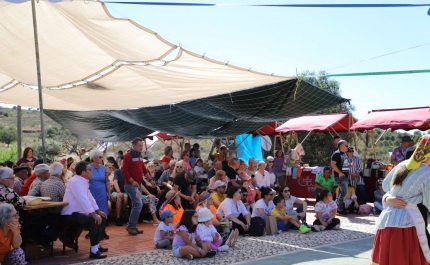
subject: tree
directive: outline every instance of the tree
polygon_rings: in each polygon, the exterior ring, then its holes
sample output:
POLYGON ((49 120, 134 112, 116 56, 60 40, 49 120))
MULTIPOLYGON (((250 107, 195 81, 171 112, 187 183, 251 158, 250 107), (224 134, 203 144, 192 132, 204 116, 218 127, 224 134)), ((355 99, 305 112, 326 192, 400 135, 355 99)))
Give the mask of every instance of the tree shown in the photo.
MULTIPOLYGON (((305 152, 305 156, 302 158, 303 162, 313 166, 320 166, 329 165, 330 161, 329 152, 330 148, 333 147, 333 136, 336 134, 322 133, 312 133, 306 140, 303 145, 305 152)), ((341 97, 340 82, 325 76, 326 72, 321 70, 318 74, 318 77, 305 77, 308 76, 314 76, 316 72, 306 71, 299 75, 299 80, 305 81, 313 85, 330 92, 341 97)), ((354 106, 347 102, 330 108, 317 114, 345 112, 351 112, 355 110, 354 106)), ((346 133, 339 133, 341 137, 351 143, 351 136, 346 133)), ((309 132, 302 132, 297 135, 300 142, 303 140, 309 132)))
POLYGON ((10 143, 17 140, 17 130, 15 126, 11 125, 8 128, 4 127, 0 129, 0 142, 6 143, 9 148, 10 143))
MULTIPOLYGON (((60 156, 62 153, 62 148, 61 144, 53 140, 47 140, 46 145, 46 157, 51 160, 54 161, 56 157, 60 156)), ((34 150, 35 154, 36 157, 41 158, 43 157, 43 152, 42 143, 40 142, 35 146, 34 150)))

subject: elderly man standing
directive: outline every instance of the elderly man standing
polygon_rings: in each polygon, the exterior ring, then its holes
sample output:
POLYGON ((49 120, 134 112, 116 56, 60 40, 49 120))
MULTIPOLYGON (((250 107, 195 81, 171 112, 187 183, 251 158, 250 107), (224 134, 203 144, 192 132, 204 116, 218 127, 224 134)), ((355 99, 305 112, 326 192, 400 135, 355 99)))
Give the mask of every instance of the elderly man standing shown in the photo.
POLYGON ((149 177, 149 173, 143 161, 142 154, 143 146, 144 146, 142 138, 135 138, 132 142, 132 148, 129 152, 124 155, 123 162, 122 171, 125 177, 125 183, 124 187, 125 191, 128 195, 132 203, 132 207, 130 212, 129 219, 126 229, 130 235, 143 234, 143 231, 137 229, 137 224, 143 204, 141 197, 142 193, 141 184, 142 186, 143 176, 149 177))
POLYGON ((89 190, 89 180, 93 174, 89 163, 82 161, 76 165, 76 174, 70 181, 67 186, 63 201, 69 203, 61 212, 63 222, 68 225, 82 227, 89 229, 90 241, 91 246, 89 258, 102 259, 107 257, 101 252, 107 252, 109 248, 104 248, 99 245, 100 240, 103 238, 106 224, 106 213, 100 211, 94 198, 89 190))
POLYGON ((36 175, 36 179, 33 182, 30 187, 30 190, 28 194, 30 196, 41 196, 41 187, 42 183, 48 179, 49 179, 50 175, 49 170, 49 166, 45 164, 38 164, 34 169, 36 175))

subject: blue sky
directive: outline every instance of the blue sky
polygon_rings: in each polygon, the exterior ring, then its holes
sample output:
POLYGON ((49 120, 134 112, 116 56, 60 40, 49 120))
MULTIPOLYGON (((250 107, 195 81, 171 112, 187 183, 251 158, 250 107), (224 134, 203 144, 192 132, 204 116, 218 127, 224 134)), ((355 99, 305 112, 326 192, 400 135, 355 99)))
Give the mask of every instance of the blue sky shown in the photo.
MULTIPOLYGON (((265 72, 291 76, 306 70, 327 70, 331 73, 339 73, 425 69, 430 69, 430 45, 425 46, 385 57, 331 70, 328 69, 387 53, 430 42, 430 16, 427 15, 428 7, 401 8, 355 8, 351 9, 339 8, 286 8, 264 7, 179 7, 108 4, 108 8, 113 16, 129 18, 156 32, 169 41, 201 54, 223 61, 265 72)), ((352 104, 356 106, 355 116, 360 119, 373 109, 412 107, 430 105, 427 95, 430 91, 430 74, 416 74, 412 75, 401 75, 358 77, 337 77, 344 97, 352 99, 352 104)), ((198 0, 200 1, 187 0, 181 1, 169 0, 173 2, 260 4, 365 3, 361 1, 316 1, 266 0, 254 1, 226 0, 220 1, 198 0)), ((392 1, 370 1, 366 3, 391 3, 426 4, 430 1, 392 1)))
MULTIPOLYGON (((107 4, 110 13, 115 17, 128 18, 156 32, 169 41, 195 52, 223 61, 228 61, 239 66, 281 75, 291 76, 306 70, 326 70, 330 73, 341 73, 421 69, 430 69, 430 45, 425 46, 385 57, 335 69, 333 68, 383 54, 430 42, 430 16, 427 15, 428 7, 391 8, 299 8, 224 6, 212 7, 180 7, 107 4)), ((370 76, 366 77, 335 77, 341 84, 342 96, 352 99, 351 103, 356 107, 355 116, 360 119, 373 109, 412 107, 430 105, 427 95, 430 90, 430 74, 415 74, 411 75, 370 76)), ((202 0, 168 0, 172 2, 259 4, 365 3, 361 0, 327 1, 303 0, 299 1, 285 0, 224 0, 220 1, 202 0)), ((415 1, 403 0, 369 1, 367 3, 385 3, 430 4, 430 0, 415 1)))

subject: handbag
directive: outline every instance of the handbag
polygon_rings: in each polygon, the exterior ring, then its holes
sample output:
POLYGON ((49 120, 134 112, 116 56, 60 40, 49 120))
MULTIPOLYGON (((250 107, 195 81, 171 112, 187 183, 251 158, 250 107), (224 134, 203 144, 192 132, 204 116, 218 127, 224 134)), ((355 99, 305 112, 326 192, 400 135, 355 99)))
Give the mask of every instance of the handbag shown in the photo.
POLYGON ((274 216, 266 216, 266 235, 272 235, 276 234, 278 230, 277 226, 276 217, 274 216))

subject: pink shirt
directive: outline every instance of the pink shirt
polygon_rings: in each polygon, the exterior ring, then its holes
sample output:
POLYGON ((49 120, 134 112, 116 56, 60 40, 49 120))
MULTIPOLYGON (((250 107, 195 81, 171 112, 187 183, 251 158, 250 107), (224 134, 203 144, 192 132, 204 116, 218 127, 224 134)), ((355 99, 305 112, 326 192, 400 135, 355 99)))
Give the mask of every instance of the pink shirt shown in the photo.
POLYGON ((61 215, 70 215, 74 212, 85 214, 89 214, 99 209, 99 208, 89 189, 89 181, 86 179, 78 175, 73 176, 68 183, 64 196, 63 201, 70 203, 61 210, 61 215))

